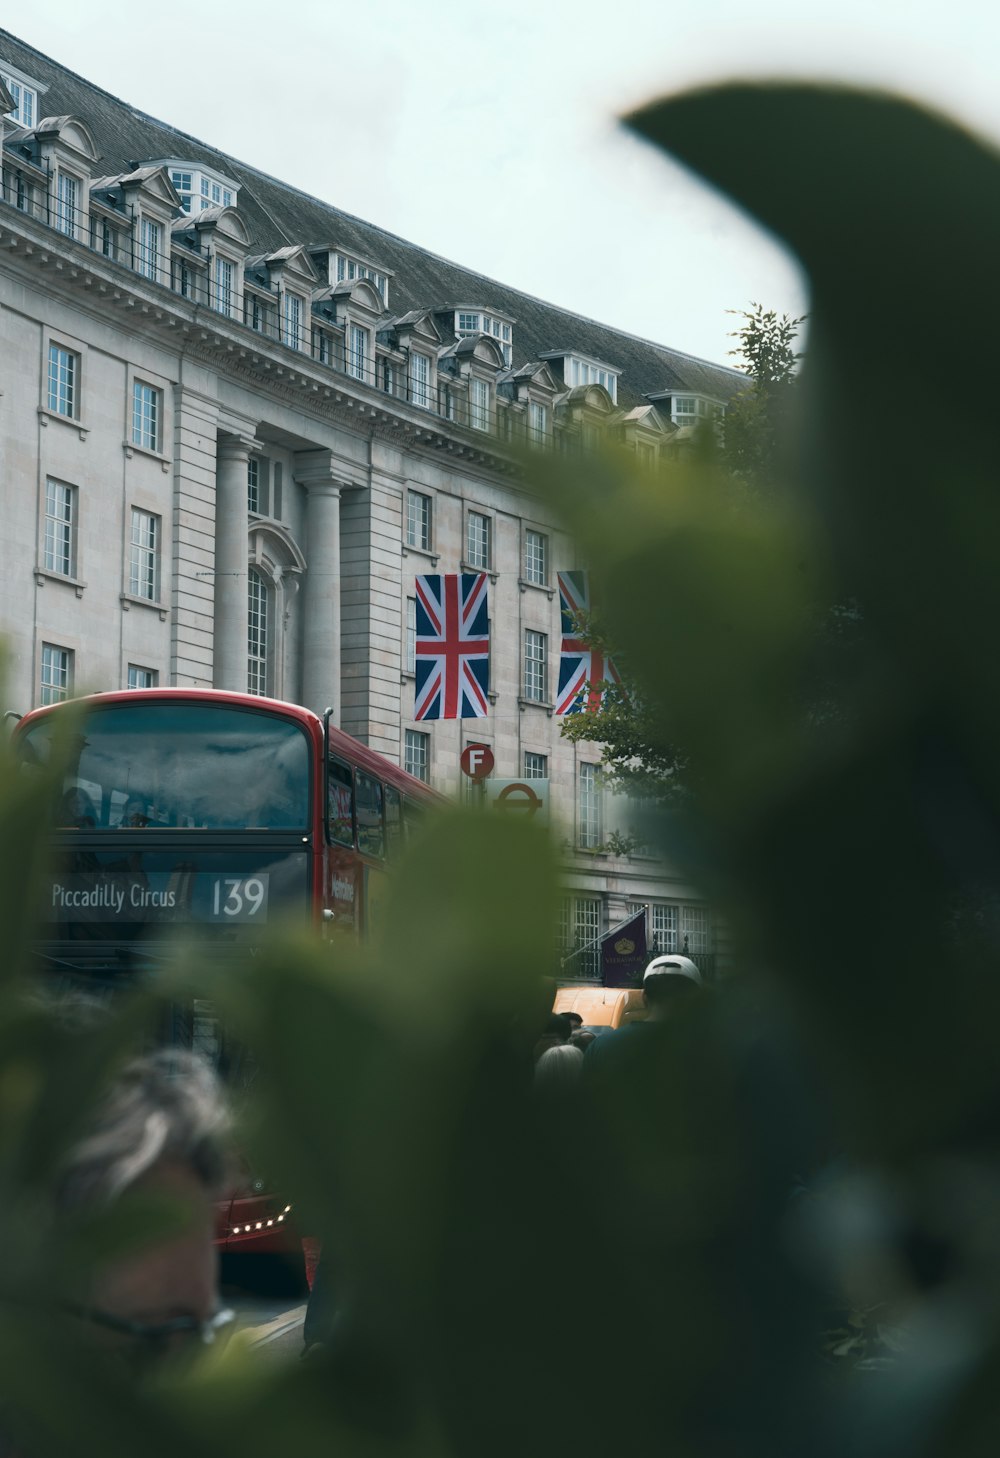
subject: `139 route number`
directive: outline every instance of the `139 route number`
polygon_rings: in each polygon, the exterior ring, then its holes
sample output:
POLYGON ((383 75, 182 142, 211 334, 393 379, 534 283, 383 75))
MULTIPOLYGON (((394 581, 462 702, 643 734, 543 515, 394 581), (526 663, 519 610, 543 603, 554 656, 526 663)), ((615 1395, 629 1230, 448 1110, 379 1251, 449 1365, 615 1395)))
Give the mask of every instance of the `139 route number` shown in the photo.
POLYGON ((246 878, 216 878, 213 883, 212 894, 212 918, 244 921, 254 919, 266 920, 267 892, 267 877, 250 877, 246 878))

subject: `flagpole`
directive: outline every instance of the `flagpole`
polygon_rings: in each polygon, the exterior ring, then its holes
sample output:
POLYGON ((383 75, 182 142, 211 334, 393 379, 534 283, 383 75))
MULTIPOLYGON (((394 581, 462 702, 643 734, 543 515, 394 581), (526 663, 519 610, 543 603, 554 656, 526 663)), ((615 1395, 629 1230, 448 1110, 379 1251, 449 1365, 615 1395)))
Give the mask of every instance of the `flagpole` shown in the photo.
MULTIPOLYGON (((613 935, 638 916, 640 912, 634 912, 605 932, 601 933, 575 949, 565 957, 560 959, 560 970, 564 967, 569 960, 613 935)), ((648 908, 645 904, 641 913, 644 917, 648 908)))

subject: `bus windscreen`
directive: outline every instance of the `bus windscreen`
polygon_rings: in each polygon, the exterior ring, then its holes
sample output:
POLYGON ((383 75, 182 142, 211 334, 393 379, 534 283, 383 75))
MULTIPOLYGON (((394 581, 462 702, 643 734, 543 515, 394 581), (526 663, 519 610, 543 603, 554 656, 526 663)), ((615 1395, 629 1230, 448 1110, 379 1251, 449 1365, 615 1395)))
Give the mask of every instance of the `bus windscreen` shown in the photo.
MULTIPOLYGON (((96 706, 88 711, 64 779, 64 790, 54 816, 55 829, 106 830, 277 830, 306 832, 309 824, 310 753, 308 739, 299 725, 272 714, 197 702, 154 703, 96 706)), ((48 762, 54 726, 53 718, 44 718, 30 728, 21 739, 21 754, 29 761, 48 762)))

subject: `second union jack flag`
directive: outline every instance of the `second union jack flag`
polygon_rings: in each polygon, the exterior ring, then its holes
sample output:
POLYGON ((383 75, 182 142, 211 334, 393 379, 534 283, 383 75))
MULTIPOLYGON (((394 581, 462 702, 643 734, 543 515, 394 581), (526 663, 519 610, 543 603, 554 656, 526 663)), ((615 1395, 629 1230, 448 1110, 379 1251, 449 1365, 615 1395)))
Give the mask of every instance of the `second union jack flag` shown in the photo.
POLYGON ((586 571, 558 573, 562 635, 558 691, 555 713, 561 715, 578 712, 597 712, 602 706, 606 691, 602 685, 609 681, 619 684, 620 678, 612 660, 582 639, 577 624, 577 615, 590 611, 589 591, 586 571))
POLYGON ((416 576, 416 616, 415 655, 416 677, 415 720, 460 719, 487 716, 489 707, 489 634, 487 573, 471 574, 435 574, 416 576))

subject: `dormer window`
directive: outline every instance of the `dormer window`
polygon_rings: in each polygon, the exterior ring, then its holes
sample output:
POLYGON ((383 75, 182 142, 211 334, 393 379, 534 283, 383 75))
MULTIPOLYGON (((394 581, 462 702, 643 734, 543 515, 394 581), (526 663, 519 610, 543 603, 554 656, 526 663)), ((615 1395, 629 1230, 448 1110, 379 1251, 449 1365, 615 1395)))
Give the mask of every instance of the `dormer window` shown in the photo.
POLYGON ((584 385, 596 384, 606 389, 613 402, 617 403, 617 381, 620 372, 601 362, 577 356, 564 356, 564 383, 571 389, 584 385))
POLYGON ((671 418, 676 425, 695 425, 707 419, 723 413, 724 407, 718 402, 704 396, 682 395, 674 395, 671 401, 671 418))
POLYGON ((333 271, 337 282, 351 282, 361 278, 367 280, 379 291, 384 305, 388 304, 388 275, 374 266, 348 254, 338 251, 333 256, 335 263, 333 271))
POLYGON ((158 164, 166 167, 171 181, 180 198, 181 206, 186 213, 193 214, 211 207, 228 207, 236 205, 239 187, 233 180, 195 163, 181 159, 162 159, 158 164))
POLYGON ((38 119, 38 92, 48 90, 22 73, 15 72, 0 64, 0 78, 9 90, 15 105, 13 112, 7 113, 16 124, 27 129, 33 129, 38 119))
POLYGON ((505 367, 510 367, 512 355, 512 326, 510 321, 491 313, 474 310, 460 309, 455 312, 455 334, 460 338, 480 333, 490 336, 499 342, 502 351, 505 367))

